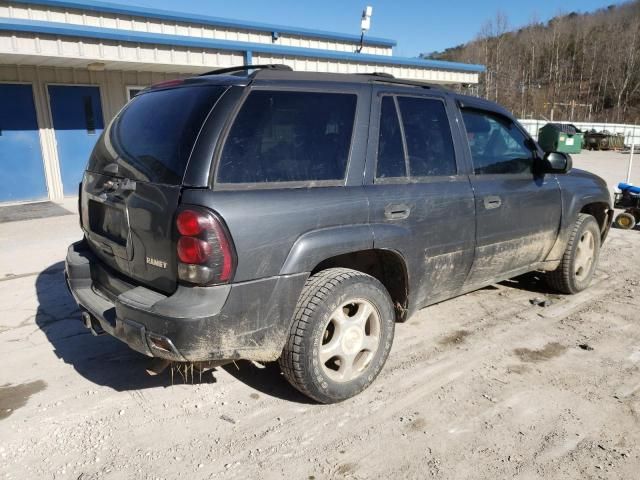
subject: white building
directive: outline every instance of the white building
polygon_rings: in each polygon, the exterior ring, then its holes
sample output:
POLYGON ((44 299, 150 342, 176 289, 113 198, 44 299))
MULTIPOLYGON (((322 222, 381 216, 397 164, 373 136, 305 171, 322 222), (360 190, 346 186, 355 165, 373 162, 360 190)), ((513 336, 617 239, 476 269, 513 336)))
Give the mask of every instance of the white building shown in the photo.
POLYGON ((231 66, 274 63, 287 64, 295 70, 346 73, 385 72, 398 77, 434 83, 476 83, 483 66, 393 56, 393 40, 365 37, 362 53, 356 53, 360 36, 187 14, 87 0, 75 2, 63 0, 0 0, 0 203, 42 200, 60 201, 64 196, 74 195, 91 148, 104 126, 137 91, 153 83, 231 66))

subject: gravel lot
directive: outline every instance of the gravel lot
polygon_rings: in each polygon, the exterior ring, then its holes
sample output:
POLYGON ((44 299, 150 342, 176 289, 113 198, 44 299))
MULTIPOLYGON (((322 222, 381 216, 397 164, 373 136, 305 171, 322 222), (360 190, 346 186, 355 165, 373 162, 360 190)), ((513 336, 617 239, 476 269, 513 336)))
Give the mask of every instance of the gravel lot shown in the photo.
MULTIPOLYGON (((186 383, 178 372, 152 377, 143 372, 148 360, 109 336, 94 338, 80 325, 78 312, 64 285, 62 271, 66 246, 81 235, 75 215, 54 218, 0 224, 0 349, 3 365, 0 371, 0 478, 22 479, 291 478, 301 479, 342 478, 638 478, 640 455, 640 231, 612 231, 602 253, 597 279, 589 290, 572 297, 553 295, 535 275, 521 277, 424 309, 406 323, 397 325, 395 341, 388 363, 371 388, 353 400, 330 406, 315 405, 293 391, 274 367, 241 362, 217 369, 186 383), (534 296, 549 299, 552 306, 542 307, 529 303, 534 296)), ((626 176, 626 154, 589 152, 574 156, 574 165, 598 173, 613 187, 626 176)), ((634 181, 640 185, 640 165, 636 166, 634 181)))

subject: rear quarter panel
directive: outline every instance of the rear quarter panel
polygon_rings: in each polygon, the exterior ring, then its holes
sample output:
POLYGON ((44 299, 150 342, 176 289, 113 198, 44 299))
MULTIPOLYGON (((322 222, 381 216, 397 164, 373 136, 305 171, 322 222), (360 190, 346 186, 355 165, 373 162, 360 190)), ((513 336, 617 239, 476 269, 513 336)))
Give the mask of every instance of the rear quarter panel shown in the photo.
MULTIPOLYGON (((293 188, 283 189, 264 189, 248 191, 229 191, 189 190, 184 193, 182 203, 203 205, 219 213, 229 228, 237 253, 238 263, 234 282, 238 282, 278 275, 297 240, 310 232, 335 227, 360 225, 365 227, 356 233, 362 244, 370 241, 368 248, 373 244, 368 225, 368 202, 361 186, 293 188)), ((357 240, 342 241, 340 235, 335 236, 347 253, 357 244, 357 240)), ((297 271, 310 271, 309 266, 304 263, 290 269, 285 273, 298 273, 297 271)), ((327 251, 330 257, 332 252, 327 251)))
POLYGON ((304 81, 271 82, 257 80, 247 88, 232 89, 223 98, 215 114, 208 122, 193 155, 207 168, 193 166, 194 173, 190 185, 198 186, 203 183, 205 168, 210 187, 202 189, 186 189, 183 195, 181 203, 201 205, 216 211, 226 223, 233 240, 238 260, 234 283, 283 274, 291 274, 311 271, 313 264, 334 255, 372 246, 372 236, 369 229, 368 204, 362 185, 370 107, 371 86, 366 84, 304 81), (256 90, 322 91, 354 94, 358 97, 355 115, 352 140, 345 179, 334 186, 324 186, 310 182, 301 185, 287 184, 244 184, 215 186, 213 179, 217 160, 235 115, 248 95, 256 90), (335 244, 328 245, 322 230, 333 229, 335 244))

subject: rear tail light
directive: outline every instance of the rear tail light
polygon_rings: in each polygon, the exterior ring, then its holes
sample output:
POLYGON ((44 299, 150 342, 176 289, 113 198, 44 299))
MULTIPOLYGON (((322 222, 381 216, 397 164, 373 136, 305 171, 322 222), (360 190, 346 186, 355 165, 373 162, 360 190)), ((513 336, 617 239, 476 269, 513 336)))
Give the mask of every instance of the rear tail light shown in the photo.
POLYGON ((228 231, 218 216, 212 211, 199 207, 189 207, 179 212, 176 218, 176 227, 178 234, 177 248, 178 266, 178 276, 182 281, 199 285, 206 285, 226 283, 230 282, 234 274, 236 263, 235 251, 228 231))
POLYGON ((201 264, 206 263, 210 256, 212 251, 211 244, 198 238, 190 237, 181 237, 178 241, 178 257, 181 262, 188 264, 201 264))

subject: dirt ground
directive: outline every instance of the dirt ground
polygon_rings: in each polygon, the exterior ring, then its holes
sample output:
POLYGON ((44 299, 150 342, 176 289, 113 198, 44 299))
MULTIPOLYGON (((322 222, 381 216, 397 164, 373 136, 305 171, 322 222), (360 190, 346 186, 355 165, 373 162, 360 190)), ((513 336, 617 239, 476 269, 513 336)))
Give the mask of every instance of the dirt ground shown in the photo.
MULTIPOLYGON (((345 403, 328 406, 313 404, 291 389, 273 364, 265 366, 243 362, 222 367, 186 383, 178 372, 152 377, 143 372, 148 360, 109 336, 93 337, 80 325, 78 312, 64 285, 62 271, 66 245, 80 234, 75 215, 0 225, 0 479, 46 479, 289 478, 298 479, 355 478, 588 478, 631 479, 640 477, 640 232, 613 230, 603 250, 596 282, 589 290, 572 297, 554 295, 535 275, 524 276, 424 309, 406 323, 397 325, 395 342, 388 363, 369 390, 345 403), (551 305, 543 308, 529 303, 535 296, 551 300, 551 305)), ((625 155, 593 152, 575 156, 575 165, 603 175, 612 187, 626 176, 625 155)), ((640 164, 634 181, 639 184, 640 164)))

